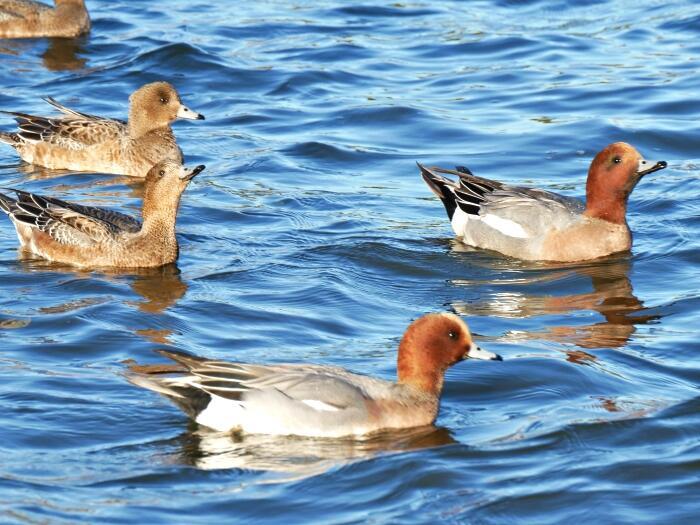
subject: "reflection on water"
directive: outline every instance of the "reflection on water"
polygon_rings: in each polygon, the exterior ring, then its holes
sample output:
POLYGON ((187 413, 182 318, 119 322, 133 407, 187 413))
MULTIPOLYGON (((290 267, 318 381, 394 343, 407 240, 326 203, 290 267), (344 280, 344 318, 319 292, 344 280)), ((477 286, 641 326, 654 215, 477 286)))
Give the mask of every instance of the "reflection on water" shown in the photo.
MULTIPOLYGON (((62 273, 78 278, 91 279, 101 275, 105 280, 118 283, 128 278, 131 289, 144 300, 127 303, 135 305, 141 312, 154 314, 159 313, 173 306, 187 293, 188 285, 180 278, 180 271, 175 263, 156 268, 142 268, 124 269, 106 268, 100 269, 99 273, 41 259, 29 252, 18 250, 18 257, 20 261, 18 268, 27 273, 34 273, 38 271, 48 271, 62 273)), ((49 314, 77 310, 87 306, 108 302, 110 298, 106 296, 86 297, 70 300, 60 304, 39 308, 40 312, 49 314)))
POLYGON ((348 462, 371 458, 380 454, 432 448, 456 443, 447 429, 430 426, 375 434, 362 439, 355 438, 337 439, 319 439, 290 436, 242 435, 216 432, 193 425, 193 430, 178 437, 180 452, 172 461, 189 465, 203 470, 226 469, 234 468, 285 474, 285 481, 312 476, 348 462))
POLYGON ((88 60, 79 55, 84 53, 84 46, 87 40, 87 36, 81 38, 52 38, 48 39, 49 45, 42 55, 42 62, 47 69, 53 71, 62 71, 67 70, 72 71, 84 69, 88 60))
POLYGON ((159 313, 177 303, 186 293, 188 286, 180 277, 180 271, 175 263, 158 268, 150 269, 140 269, 129 273, 134 276, 131 285, 132 290, 145 300, 135 304, 142 311, 148 313, 159 313))
MULTIPOLYGON (((44 262, 16 261, 17 239, 7 218, 0 218, 0 399, 1 522, 44 523, 298 522, 465 523, 509 522, 560 523, 595 513, 604 521, 697 522, 698 384, 696 329, 700 299, 697 278, 700 183, 695 136, 697 73, 690 44, 698 35, 698 8, 666 2, 595 2, 603 16, 592 16, 592 2, 490 2, 100 2, 89 0, 96 24, 83 49, 62 50, 47 39, 33 39, 0 56, 0 109, 57 114, 39 98, 47 94, 83 112, 126 117, 126 102, 133 88, 155 79, 174 79, 188 104, 210 116, 205 126, 180 126, 175 133, 186 157, 214 166, 217 175, 185 195, 178 228, 189 244, 178 264, 183 275, 89 272, 44 262), (396 343, 411 318, 457 301, 509 357, 501 366, 458 366, 447 383, 440 420, 458 444, 442 429, 421 436, 400 433, 358 442, 220 435, 189 427, 185 416, 144 395, 117 375, 126 356, 141 359, 163 346, 249 362, 309 360, 385 376, 394 373, 396 343), (496 179, 582 195, 591 155, 613 140, 629 140, 653 157, 669 160, 672 167, 643 182, 632 197, 633 255, 574 265, 529 264, 480 251, 467 254, 446 251, 450 231, 441 208, 417 174, 413 161, 465 164, 496 179), (324 471, 299 483, 273 482, 324 471), (83 69, 54 72, 47 67, 75 67, 85 57, 83 69)), ((92 173, 53 172, 21 164, 11 147, 0 145, 0 184, 139 214, 141 182, 92 173)), ((0 115, 0 129, 13 129, 12 118, 0 115)))
POLYGON ((8 55, 16 57, 26 57, 31 58, 36 51, 37 44, 41 46, 46 42, 47 47, 41 54, 42 63, 48 71, 78 71, 84 69, 87 63, 85 48, 88 36, 78 38, 57 38, 35 39, 5 39, 0 45, 0 55, 8 55))
MULTIPOLYGON (((98 179, 86 173, 76 172, 68 170, 56 169, 51 169, 19 161, 18 165, 6 166, 12 168, 24 175, 26 180, 48 180, 59 179, 68 175, 84 176, 84 183, 77 183, 74 178, 68 183, 55 185, 53 191, 68 191, 79 195, 84 188, 101 188, 115 186, 122 186, 129 190, 127 195, 132 198, 143 199, 144 180, 139 178, 117 175, 111 175, 105 176, 100 174, 98 179)), ((110 193, 100 192, 101 197, 123 196, 125 193, 121 191, 115 191, 110 193)), ((110 201, 107 207, 116 208, 114 202, 110 201)), ((104 206, 104 204, 97 203, 84 203, 89 205, 104 206)), ((49 193, 43 190, 36 193, 49 193)), ((52 112, 47 110, 46 115, 52 112)), ((64 200, 68 200, 65 196, 64 200)))
MULTIPOLYGON (((503 278, 477 283, 481 287, 497 288, 478 302, 457 302, 452 305, 459 314, 519 318, 525 318, 548 315, 564 315, 586 310, 598 313, 605 320, 586 325, 562 325, 550 326, 542 331, 532 331, 512 336, 524 339, 544 339, 566 344, 573 344, 583 348, 621 347, 626 345, 638 326, 659 319, 660 315, 648 313, 640 315, 647 307, 635 296, 629 274, 631 266, 628 254, 584 264, 561 266, 550 265, 537 268, 533 274, 524 271, 513 278, 513 274, 498 274, 503 278), (562 295, 535 294, 523 292, 520 287, 529 287, 583 277, 590 279, 593 291, 562 295), (509 288, 505 292, 500 288, 509 288)), ((596 358, 581 350, 568 352, 568 360, 581 364, 596 358)), ((454 284, 460 286, 472 286, 476 283, 471 280, 453 280, 454 284)))

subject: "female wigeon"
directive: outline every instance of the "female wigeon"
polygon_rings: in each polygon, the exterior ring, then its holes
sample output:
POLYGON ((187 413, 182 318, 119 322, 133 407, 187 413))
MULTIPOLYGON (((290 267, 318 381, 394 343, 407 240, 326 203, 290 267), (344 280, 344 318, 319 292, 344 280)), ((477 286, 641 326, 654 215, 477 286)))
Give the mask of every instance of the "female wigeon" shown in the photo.
POLYGON ((0 38, 75 37, 88 32, 90 28, 90 19, 83 0, 55 0, 55 9, 42 3, 31 0, 0 0, 0 38))
POLYGON ((202 164, 191 170, 171 161, 162 161, 154 166, 146 176, 142 209, 142 222, 128 215, 106 209, 75 204, 49 197, 45 197, 13 189, 17 196, 17 201, 0 192, 0 209, 8 214, 14 224, 22 248, 49 260, 85 267, 157 267, 174 262, 178 256, 178 245, 175 233, 175 223, 181 195, 191 180, 205 168, 202 164))
POLYGON ((586 187, 586 202, 543 190, 512 186, 473 175, 468 169, 460 167, 455 171, 418 165, 424 180, 435 194, 442 200, 454 231, 461 241, 471 246, 493 250, 519 259, 568 262, 592 259, 631 249, 632 235, 626 221, 626 210, 628 197, 642 176, 667 167, 666 161, 647 161, 629 144, 618 142, 610 145, 596 155, 589 169, 586 187), (459 177, 458 183, 442 176, 438 173, 450 174, 459 177))
POLYGON ((65 114, 60 117, 44 117, 14 112, 3 112, 14 116, 19 126, 19 131, 14 133, 0 132, 0 140, 14 147, 25 162, 53 169, 65 169, 79 171, 92 171, 143 177, 153 165, 162 160, 172 160, 181 164, 184 158, 169 124, 178 118, 200 120, 205 118, 183 105, 175 88, 167 82, 154 82, 141 87, 130 96, 128 122, 85 114, 66 108, 51 98, 44 99, 65 114))
POLYGON ((247 364, 205 359, 180 352, 161 350, 161 354, 177 362, 181 368, 155 367, 153 373, 146 372, 148 367, 133 367, 127 378, 134 384, 160 393, 170 399, 197 423, 219 431, 240 431, 245 433, 329 437, 367 434, 378 430, 414 427, 432 424, 437 417, 445 370, 466 358, 501 360, 499 355, 481 349, 473 341, 468 327, 458 316, 448 313, 427 314, 412 323, 405 332, 398 349, 397 382, 365 376, 334 366, 281 364, 277 365, 247 364))

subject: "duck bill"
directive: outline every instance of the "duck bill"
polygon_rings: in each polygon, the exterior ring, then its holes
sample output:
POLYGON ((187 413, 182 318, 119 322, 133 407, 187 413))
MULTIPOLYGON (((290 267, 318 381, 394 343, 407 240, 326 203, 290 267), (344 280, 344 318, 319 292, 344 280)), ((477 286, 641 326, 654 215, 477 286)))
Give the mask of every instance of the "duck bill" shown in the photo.
POLYGON ((200 173, 205 169, 205 165, 199 165, 194 168, 189 168, 183 167, 183 170, 180 179, 187 182, 191 181, 194 177, 200 173))
POLYGON ((177 118, 183 119, 196 120, 205 120, 205 117, 201 114, 196 112, 181 104, 178 110, 177 114, 177 118))
POLYGON ((464 356, 465 360, 467 358, 485 360, 494 360, 501 361, 503 360, 501 356, 497 354, 484 350, 477 345, 473 342, 472 342, 468 351, 464 356))
POLYGON ((638 178, 653 172, 658 171, 667 167, 667 161, 652 161, 646 160, 642 158, 639 161, 637 172, 636 174, 638 178))

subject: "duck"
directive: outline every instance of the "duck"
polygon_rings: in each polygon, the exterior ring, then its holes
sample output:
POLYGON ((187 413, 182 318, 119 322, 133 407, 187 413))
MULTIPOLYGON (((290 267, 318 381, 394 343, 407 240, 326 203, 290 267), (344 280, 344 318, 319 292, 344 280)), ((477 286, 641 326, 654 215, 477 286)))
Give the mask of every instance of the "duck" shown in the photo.
POLYGON ((51 261, 82 267, 93 267, 146 268, 162 266, 177 261, 179 250, 175 230, 175 223, 181 195, 192 179, 204 169, 204 165, 188 168, 167 159, 158 163, 150 169, 145 179, 141 220, 126 214, 105 208, 86 206, 10 188, 3 189, 15 193, 16 199, 0 192, 0 210, 7 214, 14 225, 22 249, 51 261))
POLYGON ((91 27, 89 15, 84 0, 54 0, 54 7, 31 0, 0 0, 0 38, 26 38, 55 37, 72 38, 88 33, 91 27))
POLYGON ((495 251, 514 258, 533 261, 571 262, 595 259, 631 249, 633 236, 626 220, 628 198, 641 178, 666 167, 668 162, 645 160, 633 146, 623 142, 616 142, 607 146, 594 157, 588 172, 585 201, 540 189, 515 186, 476 176, 467 167, 458 167, 454 170, 418 165, 422 177, 432 191, 442 200, 453 230, 461 242, 474 247, 495 251), (441 174, 457 177, 456 181, 441 174))
POLYGON ((502 360, 499 355, 480 348, 473 340, 468 324, 455 314, 442 312, 427 314, 413 321, 406 330, 398 347, 397 382, 355 373, 341 367, 315 364, 252 364, 199 357, 179 350, 157 350, 176 365, 135 365, 126 374, 126 378, 133 384, 158 393, 170 400, 199 425, 219 432, 337 438, 347 436, 361 436, 381 431, 431 425, 437 418, 446 369, 465 359, 502 360))
POLYGON ((59 117, 46 117, 7 111, 2 112, 16 118, 19 128, 18 132, 0 132, 0 141, 8 144, 14 148, 25 162, 47 168, 107 173, 143 178, 152 166, 162 160, 168 159, 183 164, 183 156, 170 125, 176 119, 204 120, 204 116, 190 109, 182 103, 177 91, 169 82, 159 81, 146 84, 135 91, 129 98, 128 122, 82 113, 66 107, 50 97, 43 99, 64 114, 59 117))

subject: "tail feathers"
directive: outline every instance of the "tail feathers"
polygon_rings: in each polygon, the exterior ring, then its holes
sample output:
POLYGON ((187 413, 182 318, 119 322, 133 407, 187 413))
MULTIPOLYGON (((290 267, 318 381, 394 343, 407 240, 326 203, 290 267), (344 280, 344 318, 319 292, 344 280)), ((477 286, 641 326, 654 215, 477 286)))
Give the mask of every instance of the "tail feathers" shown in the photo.
POLYGON ((17 133, 13 132, 0 132, 0 142, 8 144, 14 146, 18 145, 21 141, 21 139, 17 133))
POLYGON ((149 375, 129 373, 125 375, 128 381, 137 386, 154 391, 164 396, 174 403, 186 414, 195 421, 200 413, 205 410, 211 401, 211 395, 205 391, 186 382, 186 378, 182 378, 182 382, 177 378, 154 377, 149 375))
POLYGON ((11 198, 4 194, 0 193, 0 210, 1 210, 8 215, 12 215, 16 211, 17 207, 17 201, 11 198))
POLYGON ((200 368, 207 359, 195 356, 182 351, 159 349, 158 353, 176 362, 178 365, 158 365, 144 366, 134 365, 130 366, 130 372, 126 374, 127 380, 133 384, 158 393, 166 397, 175 404, 192 419, 196 420, 199 414, 207 408, 212 399, 212 394, 222 397, 239 400, 242 392, 229 383, 222 385, 218 384, 217 378, 192 374, 191 370, 200 368))
POLYGON ((454 191, 457 188, 454 182, 436 173, 429 168, 417 163, 423 179, 429 187, 442 201, 450 221, 451 221, 457 207, 456 197, 454 191))
POLYGON ((43 98, 43 100, 57 109, 64 114, 71 117, 75 117, 81 119, 92 119, 96 117, 71 109, 56 101, 53 97, 48 96, 43 98))

